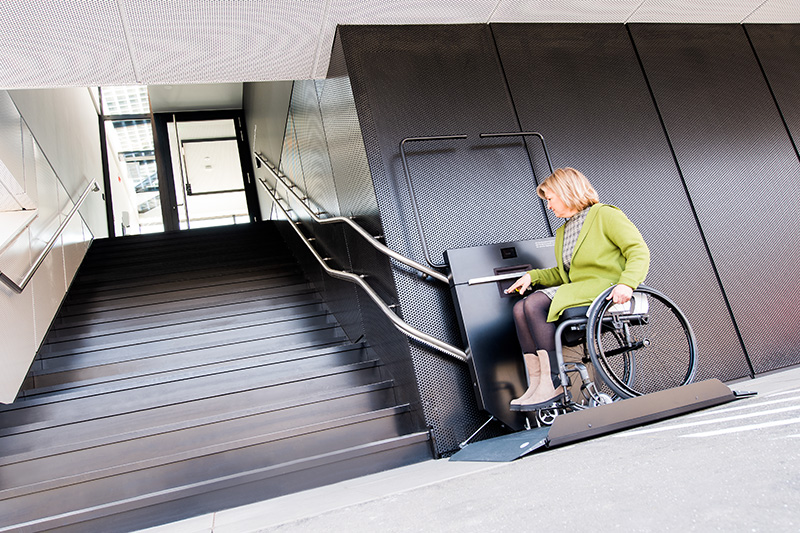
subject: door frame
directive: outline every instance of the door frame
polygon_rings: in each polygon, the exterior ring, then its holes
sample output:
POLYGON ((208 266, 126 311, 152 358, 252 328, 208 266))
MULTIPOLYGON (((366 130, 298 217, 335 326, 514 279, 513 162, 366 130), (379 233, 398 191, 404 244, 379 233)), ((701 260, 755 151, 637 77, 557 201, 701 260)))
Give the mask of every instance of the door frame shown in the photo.
POLYGON ((261 217, 252 161, 249 151, 249 144, 245 136, 246 126, 243 110, 222 110, 218 111, 208 111, 164 113, 154 113, 152 121, 156 162, 158 174, 164 231, 180 231, 178 206, 168 133, 168 125, 174 118, 176 122, 189 122, 232 119, 234 123, 249 218, 251 222, 261 222, 261 217))

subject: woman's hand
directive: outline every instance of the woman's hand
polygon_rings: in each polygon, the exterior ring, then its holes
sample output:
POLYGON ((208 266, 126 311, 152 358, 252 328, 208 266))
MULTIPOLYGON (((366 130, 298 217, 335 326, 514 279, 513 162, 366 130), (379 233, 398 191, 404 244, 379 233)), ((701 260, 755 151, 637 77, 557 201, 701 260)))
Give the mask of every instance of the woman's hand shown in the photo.
POLYGON ((608 300, 612 300, 614 304, 623 304, 629 302, 632 296, 633 289, 627 285, 621 284, 617 284, 614 288, 611 293, 606 299, 608 300))
POLYGON ((506 295, 516 291, 520 293, 518 294, 522 294, 528 290, 532 283, 530 274, 527 272, 515 281, 515 283, 505 290, 506 295))

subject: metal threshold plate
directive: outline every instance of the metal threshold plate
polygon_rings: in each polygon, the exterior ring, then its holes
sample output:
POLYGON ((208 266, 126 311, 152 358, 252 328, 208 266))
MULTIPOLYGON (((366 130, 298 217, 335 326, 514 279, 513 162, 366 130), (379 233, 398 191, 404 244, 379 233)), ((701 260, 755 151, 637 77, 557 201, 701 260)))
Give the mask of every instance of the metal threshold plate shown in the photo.
POLYGON ((549 427, 545 427, 512 433, 499 437, 471 443, 450 457, 450 461, 465 461, 508 462, 512 461, 545 446, 549 427))
POLYGON ((506 462, 514 460, 542 448, 550 448, 615 432, 651 423, 736 400, 738 396, 716 378, 705 381, 616 402, 610 404, 557 416, 552 426, 523 431, 470 444, 452 456, 451 461, 475 461, 506 462))

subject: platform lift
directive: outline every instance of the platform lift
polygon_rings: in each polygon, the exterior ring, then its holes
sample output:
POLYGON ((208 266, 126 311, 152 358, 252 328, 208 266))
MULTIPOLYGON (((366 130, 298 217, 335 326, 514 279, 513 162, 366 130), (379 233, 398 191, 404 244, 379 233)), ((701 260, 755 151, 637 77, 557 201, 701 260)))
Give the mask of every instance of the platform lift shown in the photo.
MULTIPOLYGON (((558 446, 649 423, 732 401, 747 394, 734 392, 716 379, 691 384, 694 368, 679 380, 686 385, 651 392, 638 390, 629 368, 626 374, 633 391, 625 396, 607 388, 600 375, 595 377, 595 383, 605 391, 601 395, 614 401, 594 401, 588 396, 575 408, 550 411, 551 419, 542 418, 540 411, 532 412, 510 411, 510 401, 527 390, 526 375, 513 321, 512 308, 519 296, 505 294, 505 290, 528 269, 555 267, 554 238, 473 247, 446 251, 445 256, 450 269, 450 285, 462 335, 467 348, 468 364, 478 405, 490 416, 486 423, 461 445, 462 449, 453 456, 452 460, 512 460, 538 449, 558 446), (489 423, 496 420, 517 433, 482 441, 469 443, 489 423)), ((587 367, 596 363, 587 358, 583 362, 587 367)))
MULTIPOLYGON (((654 422, 750 396, 754 393, 733 391, 716 379, 693 383, 695 363, 695 340, 688 322, 674 303, 655 289, 641 288, 636 298, 652 301, 653 308, 644 313, 617 313, 599 297, 589 309, 581 309, 580 314, 562 321, 556 333, 557 352, 562 353, 562 343, 569 335, 568 329, 583 330, 581 339, 594 349, 585 349, 583 359, 562 366, 562 382, 570 379, 563 370, 569 367, 584 397, 575 397, 560 408, 534 412, 510 411, 510 400, 522 395, 527 388, 525 369, 513 321, 512 309, 519 296, 505 293, 506 289, 527 270, 555 267, 555 238, 550 238, 494 244, 445 251, 445 264, 437 264, 431 260, 414 195, 405 149, 408 142, 466 139, 466 135, 407 137, 399 144, 404 172, 425 257, 432 266, 449 269, 450 287, 468 359, 468 364, 478 406, 489 415, 489 419, 465 441, 451 460, 484 461, 509 461, 543 448, 550 448, 654 422), (663 341, 653 330, 665 315, 670 322, 668 328, 677 331, 678 350, 688 353, 677 358, 673 387, 669 377, 659 382, 656 371, 644 368, 646 353, 651 350, 669 350, 676 337, 663 341), (514 432, 500 437, 472 442, 491 421, 498 421, 514 432), (587 368, 595 372, 594 380, 587 376, 587 368), (657 378, 642 380, 648 374, 657 378)), ((535 137, 539 139, 551 171, 552 167, 543 136, 537 132, 481 133, 480 138, 503 137, 535 137)), ((577 387, 569 387, 573 397, 577 387)))

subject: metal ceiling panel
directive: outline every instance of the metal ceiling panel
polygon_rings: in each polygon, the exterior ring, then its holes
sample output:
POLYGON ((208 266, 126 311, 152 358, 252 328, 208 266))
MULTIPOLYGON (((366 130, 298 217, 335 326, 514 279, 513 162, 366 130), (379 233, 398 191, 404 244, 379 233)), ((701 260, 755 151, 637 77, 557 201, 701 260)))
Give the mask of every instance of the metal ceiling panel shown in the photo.
POLYGON ((800 23, 800 4, 795 0, 767 0, 743 21, 750 23, 800 23))
POLYGON ((16 0, 0 2, 0 30, 4 38, 0 50, 0 88, 180 84, 318 79, 326 76, 336 26, 348 24, 451 24, 505 22, 655 22, 700 23, 707 22, 800 23, 800 4, 795 0, 445 0, 403 0, 380 2, 364 0, 272 0, 268 1, 204 0, 16 0))
POLYGON ((243 2, 236 0, 119 0, 125 16, 133 58, 139 73, 139 82, 147 84, 200 83, 306 79, 312 76, 313 59, 325 9, 326 0, 273 0, 269 2, 243 2))
POLYGON ((323 29, 320 35, 314 71, 314 78, 322 78, 326 76, 337 25, 364 25, 383 24, 390 25, 407 24, 411 25, 428 24, 453 24, 486 23, 490 21, 497 4, 504 0, 449 0, 434 2, 427 0, 405 0, 378 2, 372 2, 361 0, 331 0, 329 10, 326 16, 323 29))
POLYGON ((627 22, 644 22, 653 23, 657 22, 676 23, 741 23, 762 4, 764 0, 698 0, 690 3, 685 0, 645 0, 627 22))
POLYGON ((100 0, 89 2, 78 0, 16 0, 12 2, 0 2, 0 32, 3 36, 0 52, 0 87, 27 88, 127 84, 135 83, 134 70, 128 52, 124 29, 116 0, 100 0))
POLYGON ((511 23, 528 22, 625 22, 636 9, 642 0, 622 0, 610 2, 600 2, 596 0, 561 0, 556 2, 549 0, 501 0, 490 22, 507 22, 511 23))

